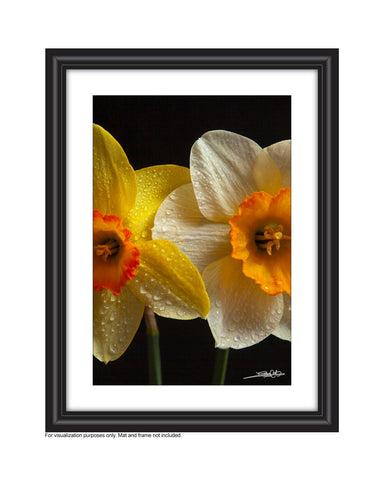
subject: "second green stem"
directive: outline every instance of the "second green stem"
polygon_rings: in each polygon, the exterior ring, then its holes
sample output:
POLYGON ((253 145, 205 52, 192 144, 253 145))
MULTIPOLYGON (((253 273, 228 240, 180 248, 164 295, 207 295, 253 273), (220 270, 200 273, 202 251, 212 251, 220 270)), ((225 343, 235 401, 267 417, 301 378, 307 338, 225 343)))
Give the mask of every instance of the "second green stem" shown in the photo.
POLYGON ((159 332, 154 312, 148 307, 145 307, 144 313, 144 317, 146 325, 147 339, 148 353, 149 375, 149 383, 152 385, 161 385, 162 383, 161 361, 159 341, 159 332))
POLYGON ((229 352, 229 349, 221 349, 217 348, 216 351, 215 362, 212 383, 214 385, 223 385, 225 381, 229 352))

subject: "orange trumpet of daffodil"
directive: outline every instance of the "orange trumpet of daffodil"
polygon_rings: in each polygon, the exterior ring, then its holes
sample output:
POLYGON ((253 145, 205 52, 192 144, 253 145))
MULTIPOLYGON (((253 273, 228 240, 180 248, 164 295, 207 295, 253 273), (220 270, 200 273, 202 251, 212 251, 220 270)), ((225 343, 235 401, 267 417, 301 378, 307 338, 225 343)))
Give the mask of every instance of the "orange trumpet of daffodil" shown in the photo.
POLYGON ((187 257, 170 240, 152 239, 151 230, 157 208, 173 189, 190 182, 189 169, 174 165, 154 166, 134 171, 122 147, 108 132, 98 125, 93 125, 93 254, 93 322, 94 356, 105 363, 120 357, 130 344, 140 324, 145 306, 149 306, 156 314, 177 319, 189 319, 206 316, 209 310, 209 299, 199 272, 187 257))
POLYGON ((165 238, 175 243, 191 260, 201 272, 211 303, 211 307, 207 317, 217 347, 238 349, 256 344, 271 334, 290 341, 291 309, 291 198, 290 179, 291 145, 290 140, 280 142, 263 149, 254 141, 232 132, 219 130, 207 132, 196 141, 191 150, 190 165, 192 182, 181 186, 171 193, 157 211, 152 238, 165 238))

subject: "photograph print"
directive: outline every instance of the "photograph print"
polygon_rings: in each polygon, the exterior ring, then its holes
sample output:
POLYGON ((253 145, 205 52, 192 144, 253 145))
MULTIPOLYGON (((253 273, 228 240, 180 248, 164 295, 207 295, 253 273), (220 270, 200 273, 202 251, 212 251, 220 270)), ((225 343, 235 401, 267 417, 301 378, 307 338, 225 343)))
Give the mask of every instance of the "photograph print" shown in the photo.
POLYGON ((93 96, 93 385, 291 385, 291 96, 93 96))

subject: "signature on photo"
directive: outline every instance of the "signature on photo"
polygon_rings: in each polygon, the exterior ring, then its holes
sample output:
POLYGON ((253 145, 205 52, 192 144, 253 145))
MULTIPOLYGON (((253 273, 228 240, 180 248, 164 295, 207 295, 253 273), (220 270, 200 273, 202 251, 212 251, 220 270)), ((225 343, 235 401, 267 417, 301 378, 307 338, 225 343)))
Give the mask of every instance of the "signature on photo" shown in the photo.
POLYGON ((256 372, 255 374, 251 376, 243 377, 243 379, 258 378, 258 377, 269 378, 276 378, 285 375, 285 374, 278 370, 273 370, 272 368, 269 372, 265 371, 256 372))

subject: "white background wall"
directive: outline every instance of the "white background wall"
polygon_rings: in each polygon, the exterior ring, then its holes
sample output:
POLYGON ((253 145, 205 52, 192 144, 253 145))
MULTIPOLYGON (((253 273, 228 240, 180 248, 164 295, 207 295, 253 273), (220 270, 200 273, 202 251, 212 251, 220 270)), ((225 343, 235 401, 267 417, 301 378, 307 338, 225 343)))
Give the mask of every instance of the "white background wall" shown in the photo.
POLYGON ((110 478, 118 476, 144 478, 156 477, 194 479, 199 475, 229 478, 247 475, 257 478, 315 479, 360 476, 380 478, 383 417, 382 361, 383 317, 382 304, 384 277, 382 238, 384 233, 382 184, 383 164, 383 38, 380 2, 290 1, 261 2, 237 0, 179 2, 170 0, 133 2, 127 1, 56 1, 6 2, 1 13, 1 101, 0 105, 1 139, 1 302, 1 434, 3 438, 1 470, 7 471, 4 478, 110 478), (44 195, 45 49, 54 47, 131 48, 157 47, 234 48, 340 48, 340 54, 340 370, 340 433, 310 433, 184 434, 182 439, 91 440, 83 439, 45 439, 44 434, 44 195), (22 362, 27 354, 30 363, 22 362))

